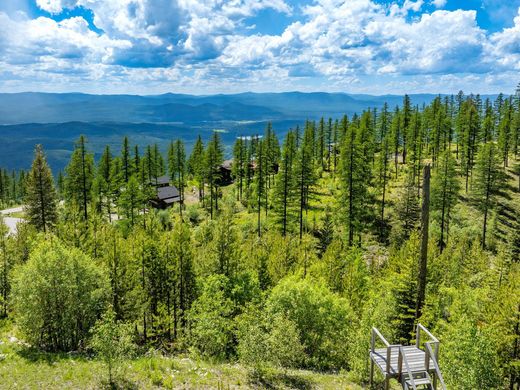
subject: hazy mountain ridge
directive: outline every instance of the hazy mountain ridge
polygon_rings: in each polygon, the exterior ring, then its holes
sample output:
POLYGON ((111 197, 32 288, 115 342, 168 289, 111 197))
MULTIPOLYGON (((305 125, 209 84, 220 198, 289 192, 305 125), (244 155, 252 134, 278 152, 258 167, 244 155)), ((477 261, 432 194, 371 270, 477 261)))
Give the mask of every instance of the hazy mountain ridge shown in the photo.
MULTIPOLYGON (((392 108, 402 101, 402 96, 393 95, 379 96, 316 92, 312 93, 293 92, 277 93, 245 93, 225 95, 201 95, 169 94, 150 96, 124 95, 93 95, 77 93, 69 93, 63 94, 26 92, 28 93, 0 94, 0 123, 5 124, 38 123, 60 123, 72 121, 161 122, 167 117, 169 121, 196 123, 211 120, 264 120, 314 118, 321 115, 334 116, 358 112, 368 107, 380 107, 387 101, 392 108)), ((429 103, 436 95, 411 95, 412 100, 417 104, 429 103)))
MULTIPOLYGON (((51 166, 55 169, 63 169, 72 151, 74 142, 83 133, 89 140, 89 146, 98 157, 104 144, 111 144, 115 153, 119 152, 121 140, 126 134, 133 143, 142 146, 157 142, 164 151, 171 139, 182 138, 189 149, 199 133, 206 139, 213 129, 224 129, 222 136, 228 150, 236 136, 262 133, 266 123, 270 120, 280 137, 290 128, 303 123, 306 119, 316 120, 322 116, 335 118, 361 112, 369 107, 380 109, 386 101, 390 110, 401 104, 403 97, 398 95, 377 96, 360 94, 313 92, 256 93, 248 92, 236 94, 202 95, 168 94, 147 96, 129 95, 94 95, 78 93, 41 93, 28 92, 9 94, 0 92, 0 137, 0 166, 11 169, 28 168, 26 156, 32 154, 35 143, 41 143, 46 151, 51 166)), ((421 106, 428 103, 438 95, 432 94, 410 95, 413 104, 421 106)))

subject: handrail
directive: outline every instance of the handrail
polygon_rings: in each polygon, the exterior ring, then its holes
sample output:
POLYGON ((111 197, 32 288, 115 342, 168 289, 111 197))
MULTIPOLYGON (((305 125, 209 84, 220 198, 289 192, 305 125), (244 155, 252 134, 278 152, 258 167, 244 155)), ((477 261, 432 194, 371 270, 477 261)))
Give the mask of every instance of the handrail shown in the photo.
POLYGON ((429 330, 425 328, 422 324, 418 323, 417 322, 416 339, 416 347, 420 349, 421 329, 424 333, 428 334, 427 335, 430 339, 432 341, 435 343, 439 343, 439 340, 429 332, 429 330))
MULTIPOLYGON (((427 366, 426 367, 428 372, 429 368, 430 357, 432 361, 434 366, 435 372, 435 376, 439 379, 441 387, 442 390, 446 390, 446 385, 445 385, 443 377, 435 355, 433 350, 432 350, 430 342, 426 342, 428 343, 425 343, 426 349, 427 366)), ((438 349, 436 352, 438 353, 438 349)), ((433 387, 436 388, 436 386, 433 387)))
POLYGON ((371 345, 371 352, 373 353, 375 351, 376 335, 385 346, 387 350, 386 353, 386 373, 389 374, 391 369, 391 352, 392 348, 399 348, 402 346, 400 345, 391 345, 384 337, 377 328, 373 327, 372 326, 371 345))
POLYGON ((372 341, 371 348, 372 346, 372 351, 374 351, 375 343, 375 336, 376 336, 382 341, 385 346, 385 347, 389 347, 390 345, 389 343, 380 332, 377 328, 373 327, 372 328, 372 341))
MULTIPOLYGON (((413 375, 413 374, 409 366, 409 364, 405 354, 404 353, 403 348, 401 345, 399 348, 399 361, 401 365, 402 363, 400 362, 404 362, 407 373, 411 381, 412 387, 414 390, 418 390, 417 389, 413 375)), ((399 371, 401 371, 401 367, 400 366, 399 371)), ((401 376, 401 381, 403 380, 401 376)))

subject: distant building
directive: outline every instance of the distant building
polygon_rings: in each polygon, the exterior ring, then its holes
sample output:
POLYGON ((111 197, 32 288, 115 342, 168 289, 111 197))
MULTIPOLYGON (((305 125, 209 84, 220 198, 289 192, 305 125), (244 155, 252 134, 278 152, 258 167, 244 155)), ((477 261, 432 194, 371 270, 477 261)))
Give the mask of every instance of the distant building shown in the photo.
POLYGON ((232 183, 233 182, 232 175, 232 167, 233 161, 234 160, 230 159, 229 160, 225 160, 220 166, 219 168, 220 172, 220 185, 227 185, 232 183))
POLYGON ((165 175, 157 178, 150 184, 156 188, 156 198, 151 199, 151 203, 154 208, 163 209, 173 206, 174 203, 181 201, 180 194, 178 190, 174 185, 170 185, 169 177, 165 175))

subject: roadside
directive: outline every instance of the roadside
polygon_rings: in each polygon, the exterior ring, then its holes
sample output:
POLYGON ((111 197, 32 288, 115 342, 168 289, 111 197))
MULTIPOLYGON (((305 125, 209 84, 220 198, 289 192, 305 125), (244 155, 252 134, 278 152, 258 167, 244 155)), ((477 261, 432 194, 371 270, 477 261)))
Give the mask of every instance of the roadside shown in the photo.
POLYGON ((22 219, 19 215, 23 215, 23 206, 19 206, 3 210, 0 210, 0 214, 2 214, 4 218, 4 221, 7 226, 9 230, 9 234, 13 235, 17 233, 17 224, 23 221, 23 217, 22 219))

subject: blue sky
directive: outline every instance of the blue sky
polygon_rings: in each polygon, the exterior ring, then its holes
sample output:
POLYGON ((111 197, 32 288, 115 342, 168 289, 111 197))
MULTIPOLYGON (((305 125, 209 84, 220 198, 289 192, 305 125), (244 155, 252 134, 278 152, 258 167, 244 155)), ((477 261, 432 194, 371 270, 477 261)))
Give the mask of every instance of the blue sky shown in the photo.
POLYGON ((0 92, 33 91, 152 94, 171 92, 203 94, 255 91, 330 91, 379 94, 394 93, 451 93, 460 90, 483 93, 512 92, 520 79, 520 0, 303 0, 0 0, 0 92))

